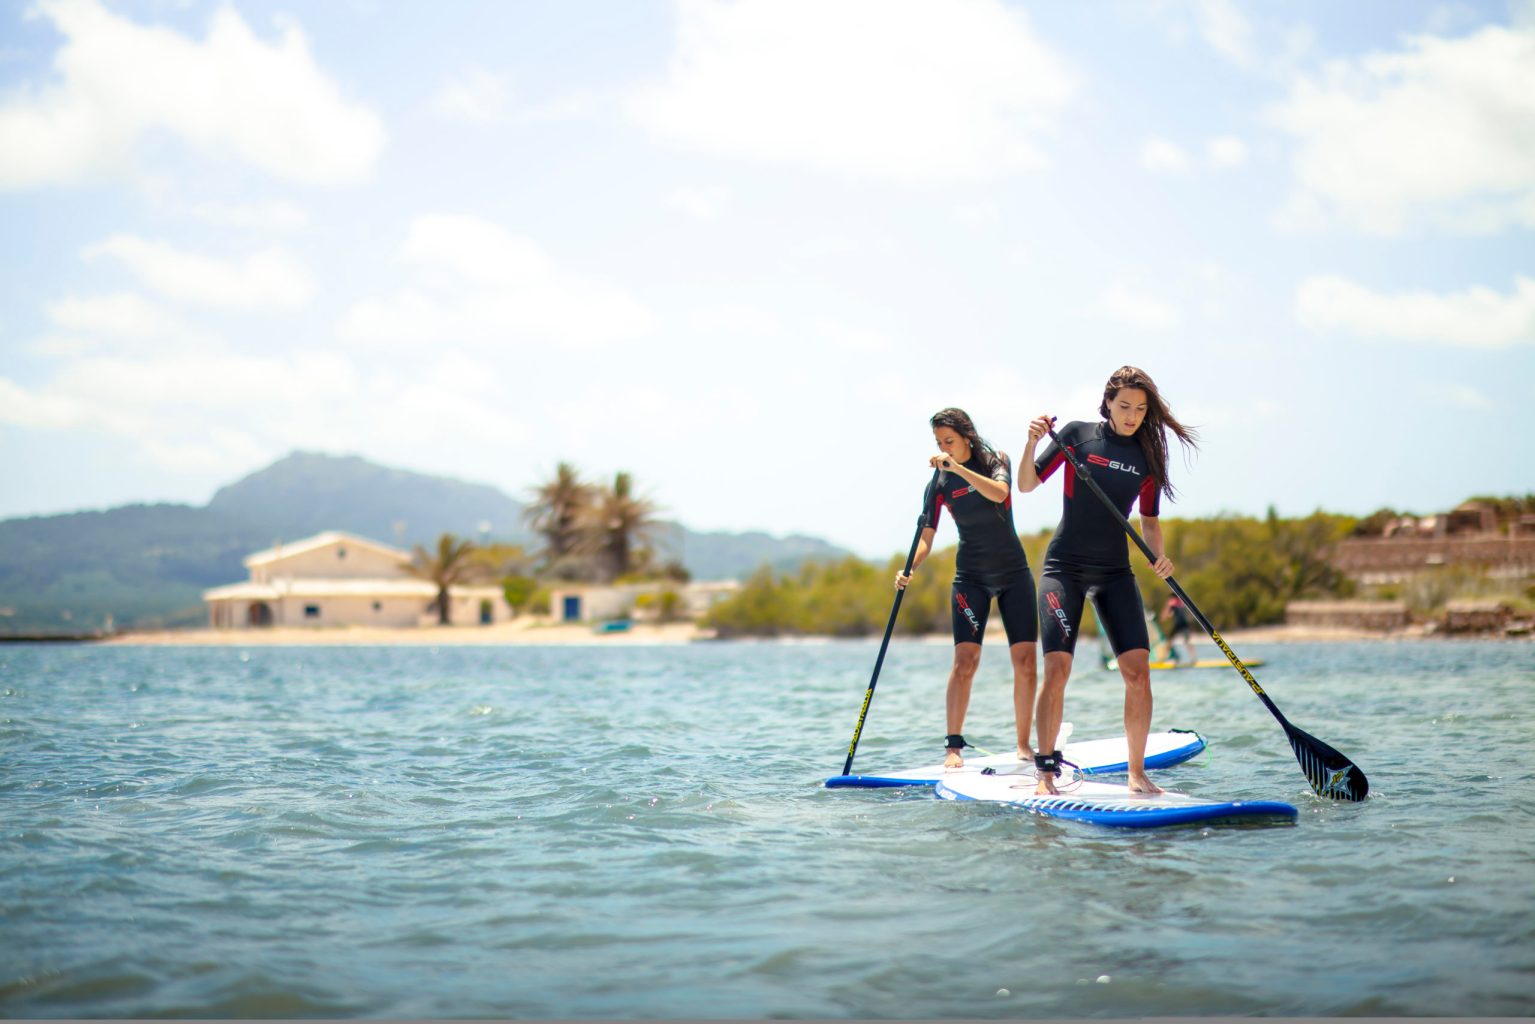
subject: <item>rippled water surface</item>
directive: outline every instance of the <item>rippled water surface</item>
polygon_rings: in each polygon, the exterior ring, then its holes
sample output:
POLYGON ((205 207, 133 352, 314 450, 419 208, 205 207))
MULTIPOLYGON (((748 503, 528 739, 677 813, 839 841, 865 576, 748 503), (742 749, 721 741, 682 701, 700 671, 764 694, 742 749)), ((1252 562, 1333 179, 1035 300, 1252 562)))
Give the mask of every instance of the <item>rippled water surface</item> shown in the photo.
MULTIPOLYGON (((280 648, 0 647, 0 1007, 4 1016, 759 1017, 1127 1017, 1177 1015, 1530 1015, 1535 1004, 1535 645, 1423 643, 1251 647, 1238 653, 1269 660, 1256 676, 1292 722, 1351 755, 1370 775, 1374 795, 1361 806, 1312 799, 1279 728, 1234 671, 1158 673, 1156 728, 1198 728, 1212 743, 1207 757, 1158 776, 1188 793, 1289 800, 1302 810, 1296 827, 1122 832, 933 799, 930 792, 824 790, 824 777, 839 773, 876 651, 875 643, 650 647, 280 648)), ((930 764, 940 748, 947 646, 898 642, 886 660, 854 770, 930 764)), ((1007 750, 1012 726, 1005 655, 986 652, 965 735, 986 749, 1007 750)), ((1067 715, 1080 739, 1121 733, 1118 677, 1084 667, 1067 690, 1067 715)))

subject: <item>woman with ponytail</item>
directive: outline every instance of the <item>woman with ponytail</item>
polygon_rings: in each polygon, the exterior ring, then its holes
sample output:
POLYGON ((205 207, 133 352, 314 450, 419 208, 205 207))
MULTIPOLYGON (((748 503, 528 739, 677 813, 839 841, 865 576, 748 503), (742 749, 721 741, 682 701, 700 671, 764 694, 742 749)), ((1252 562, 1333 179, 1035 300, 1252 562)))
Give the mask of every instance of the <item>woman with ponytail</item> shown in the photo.
MULTIPOLYGON (((1129 787, 1148 794, 1163 792, 1145 774, 1144 755, 1152 714, 1148 635, 1139 591, 1130 565, 1127 538, 1121 524, 1097 498, 1078 485, 1073 468, 1054 441, 1036 459, 1035 448, 1055 419, 1045 414, 1031 423, 1018 477, 1019 491, 1031 492, 1065 463, 1063 515, 1047 550, 1038 599, 1046 675, 1036 708, 1038 793, 1054 793, 1059 755, 1055 748, 1084 602, 1090 598, 1112 647, 1125 684, 1124 720, 1129 753, 1129 787)), ((1165 554, 1159 516, 1161 499, 1175 494, 1168 473, 1168 432, 1188 450, 1197 450, 1198 433, 1177 421, 1149 375, 1137 367, 1123 366, 1108 378, 1099 412, 1101 422, 1070 421, 1057 433, 1125 517, 1138 502, 1141 535, 1157 557, 1152 570, 1163 580, 1175 571, 1165 554)))
MULTIPOLYGON (((1028 738, 1036 687, 1036 644, 1038 628, 1033 577, 1013 523, 1011 503, 1011 472, 1008 458, 981 437, 969 416, 962 409, 946 408, 929 418, 939 452, 927 460, 936 471, 924 498, 925 521, 911 566, 914 573, 931 551, 942 508, 949 508, 960 536, 951 590, 951 617, 954 635, 954 657, 946 694, 947 729, 945 767, 960 767, 965 743, 962 730, 992 602, 996 602, 1008 640, 1014 676, 1014 699, 1019 757, 1026 760, 1034 757, 1028 738)), ((899 574, 894 584, 904 590, 912 576, 899 574)))

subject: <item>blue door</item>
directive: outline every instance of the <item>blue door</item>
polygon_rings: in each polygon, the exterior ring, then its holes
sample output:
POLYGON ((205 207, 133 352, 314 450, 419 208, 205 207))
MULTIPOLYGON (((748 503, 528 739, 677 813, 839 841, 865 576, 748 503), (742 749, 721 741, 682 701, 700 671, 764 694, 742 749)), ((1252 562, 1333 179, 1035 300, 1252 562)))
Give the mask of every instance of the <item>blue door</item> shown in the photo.
POLYGON ((581 617, 581 599, 579 595, 566 595, 563 600, 563 621, 579 621, 581 617))

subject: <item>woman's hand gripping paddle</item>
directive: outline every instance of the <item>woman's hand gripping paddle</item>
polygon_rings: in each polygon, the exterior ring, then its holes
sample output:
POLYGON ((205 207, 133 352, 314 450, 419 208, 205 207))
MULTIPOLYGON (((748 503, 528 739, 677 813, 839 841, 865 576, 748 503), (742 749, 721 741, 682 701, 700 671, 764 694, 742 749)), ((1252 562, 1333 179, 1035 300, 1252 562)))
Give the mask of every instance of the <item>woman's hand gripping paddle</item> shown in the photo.
MULTIPOLYGON (((868 712, 888 645, 891 638, 905 589, 897 589, 882 641, 850 744, 842 775, 850 775, 855 753, 868 712)), ((917 526, 903 570, 903 575, 910 575, 921 536, 926 526, 927 514, 925 508, 923 514, 919 516, 917 526)), ((943 475, 940 469, 935 475, 935 480, 943 475)))
MULTIPOLYGON (((1164 580, 1245 680, 1283 729, 1304 774, 1314 791, 1319 795, 1333 799, 1359 801, 1366 799, 1369 788, 1367 777, 1355 764, 1337 750, 1294 726, 1283 715, 1200 610, 1172 576, 1164 580)), ((1076 474, 1108 508, 1149 561, 1154 564, 1157 560, 1155 554, 1079 461, 1072 449, 1061 441, 1051 427, 1048 433, 1070 463, 1076 474)))

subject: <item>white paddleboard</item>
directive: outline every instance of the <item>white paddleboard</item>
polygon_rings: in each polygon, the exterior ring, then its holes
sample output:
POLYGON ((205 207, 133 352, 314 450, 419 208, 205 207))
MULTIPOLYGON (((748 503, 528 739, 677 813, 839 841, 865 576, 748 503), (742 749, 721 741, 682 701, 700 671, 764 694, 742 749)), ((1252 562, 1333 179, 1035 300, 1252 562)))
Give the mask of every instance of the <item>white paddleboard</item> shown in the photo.
POLYGON ((950 800, 1004 803, 1039 815, 1111 827, 1142 828, 1200 824, 1292 824, 1299 814, 1293 805, 1273 801, 1220 801, 1169 791, 1154 796, 1132 793, 1127 786, 1091 781, 1063 784, 1059 795, 1035 796, 1036 779, 1020 776, 988 775, 977 772, 944 777, 935 786, 937 797, 950 800))
MULTIPOLYGON (((1019 762, 1016 751, 965 759, 963 767, 948 770, 941 764, 872 774, 840 775, 826 779, 827 788, 881 788, 928 785, 958 775, 980 775, 988 769, 1004 774, 1024 774, 1033 783, 1033 764, 1019 762)), ((1061 749, 1064 759, 1079 767, 1084 773, 1096 775, 1123 772, 1128 770, 1128 746, 1124 736, 1093 740, 1072 742, 1069 735, 1070 723, 1063 723, 1061 731, 1067 744, 1061 749)), ((1189 760, 1205 749, 1206 741, 1199 733, 1187 730, 1171 730, 1150 734, 1144 759, 1148 769, 1169 767, 1189 760)))

